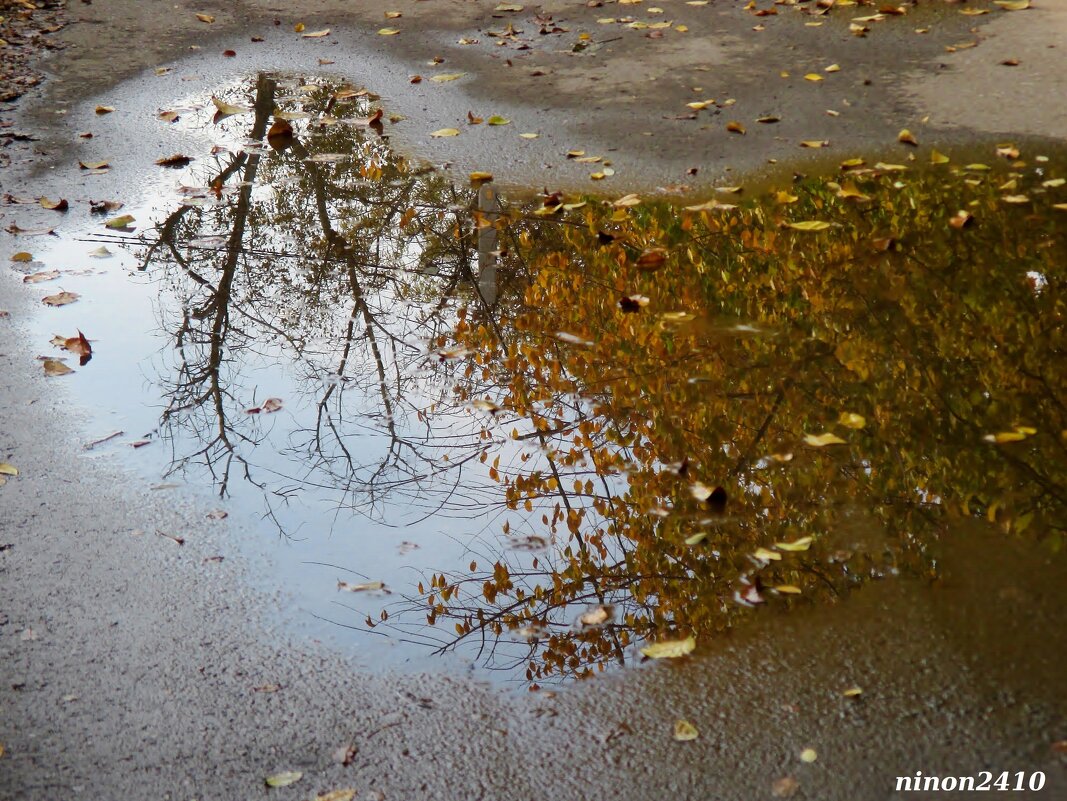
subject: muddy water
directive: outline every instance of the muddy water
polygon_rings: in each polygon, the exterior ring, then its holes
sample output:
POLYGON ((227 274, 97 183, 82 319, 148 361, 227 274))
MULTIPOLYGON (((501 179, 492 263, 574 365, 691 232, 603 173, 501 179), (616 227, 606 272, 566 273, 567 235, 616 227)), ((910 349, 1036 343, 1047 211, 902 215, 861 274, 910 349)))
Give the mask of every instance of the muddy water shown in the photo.
MULTIPOLYGON (((121 454, 134 470, 158 475, 157 491, 210 490, 223 511, 257 532, 243 547, 270 556, 263 583, 288 588, 296 626, 355 648, 371 664, 409 662, 445 670, 469 664, 519 686, 556 682, 638 662, 650 644, 696 642, 712 649, 728 633, 789 611, 806 620, 873 581, 969 588, 953 609, 984 600, 983 569, 1010 570, 1000 608, 1052 608, 1064 599, 1061 580, 1026 587, 1027 575, 1061 575, 1067 454, 1062 359, 1067 160, 1058 152, 999 145, 899 164, 873 158, 751 198, 729 187, 687 207, 639 197, 497 197, 491 186, 461 187, 391 149, 373 94, 327 81, 259 75, 219 93, 229 116, 198 94, 173 103, 187 165, 172 170, 144 165, 143 199, 65 236, 26 269, 62 269, 55 286, 83 296, 38 323, 42 351, 53 334, 83 330, 93 343, 93 360, 59 380, 96 413, 91 440, 122 430, 93 451, 121 454), (101 224, 124 213, 135 218, 125 229, 101 224)), ((988 636, 979 652, 996 653, 1002 640, 988 636)), ((596 171, 603 155, 575 153, 596 171)))

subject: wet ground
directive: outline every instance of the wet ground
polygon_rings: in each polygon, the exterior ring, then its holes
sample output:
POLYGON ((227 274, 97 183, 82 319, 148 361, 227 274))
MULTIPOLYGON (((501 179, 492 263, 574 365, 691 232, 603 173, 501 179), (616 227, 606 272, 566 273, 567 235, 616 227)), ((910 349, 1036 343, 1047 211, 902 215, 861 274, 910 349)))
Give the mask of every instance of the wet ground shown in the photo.
MULTIPOLYGON (((330 69, 205 75, 197 56, 71 107, 48 141, 92 129, 77 153, 31 167, 8 199, 13 282, 4 352, 11 376, 3 458, 21 468, 0 491, 15 499, 8 575, 22 587, 48 574, 90 589, 88 602, 6 624, 18 735, 9 739, 17 797, 87 786, 105 795, 123 784, 106 765, 124 746, 48 768, 46 754, 68 752, 64 732, 39 722, 44 707, 65 704, 88 739, 137 720, 153 744, 133 758, 140 787, 245 794, 280 766, 305 768, 320 791, 352 782, 364 793, 441 794, 441 760, 451 759, 447 790, 470 798, 541 792, 540 763, 561 765, 553 793, 578 798, 622 786, 695 798, 722 786, 724 796, 888 797, 896 774, 1043 770, 1052 796, 1063 783, 1062 641, 1064 454, 1061 361, 1067 159, 1039 125, 1009 137, 953 136, 861 146, 753 172, 743 156, 730 183, 699 171, 688 190, 656 191, 663 164, 645 160, 639 178, 609 172, 638 150, 572 146, 518 123, 524 108, 491 104, 510 124, 428 115, 419 122, 458 130, 416 146, 400 101, 330 69), (157 656, 105 657, 177 722, 163 732, 137 708, 122 680, 94 690, 71 674, 71 658, 35 649, 85 641, 84 620, 142 654, 183 653, 162 667, 157 656), (531 161, 501 159, 483 142, 500 133, 551 152, 563 188, 596 187, 608 193, 531 192, 531 161), (309 742, 293 740, 274 715, 316 716, 333 706, 309 742), (191 721, 219 699, 241 745, 214 743, 224 730, 191 721), (468 748, 440 749, 445 730, 480 719, 468 748), (355 766, 330 765, 331 752, 350 741, 363 756, 355 766), (478 156, 460 146, 451 171, 433 166, 472 136, 483 137, 478 156), (694 743, 671 737, 681 719, 700 730, 694 743), (71 210, 41 209, 37 189, 71 210), (173 638, 200 642, 192 653, 163 644, 173 638), (180 75, 197 76, 180 91, 160 96, 180 75), (93 542, 71 554, 70 530, 93 542), (29 316, 40 297, 56 305, 29 316), (159 754, 180 753, 175 771, 159 754)), ((44 581, 36 608, 58 609, 44 581)))

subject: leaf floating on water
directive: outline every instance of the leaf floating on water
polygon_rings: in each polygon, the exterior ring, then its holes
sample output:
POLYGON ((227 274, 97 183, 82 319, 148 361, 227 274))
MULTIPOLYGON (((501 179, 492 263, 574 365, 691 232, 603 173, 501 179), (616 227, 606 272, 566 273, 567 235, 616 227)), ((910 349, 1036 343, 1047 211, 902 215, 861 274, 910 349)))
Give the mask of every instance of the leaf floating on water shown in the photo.
POLYGON ((209 24, 214 23, 215 17, 211 15, 203 13, 198 13, 194 16, 200 21, 204 23, 209 24))
POLYGON ((862 695, 863 691, 860 687, 851 687, 842 692, 842 696, 849 698, 854 698, 858 697, 862 695))
POLYGON ((98 105, 95 109, 95 114, 102 115, 114 112, 115 108, 110 106, 102 105, 98 105))
POLYGON ((493 177, 492 173, 481 171, 476 171, 469 174, 469 181, 475 186, 493 181, 493 177))
POLYGON ((79 329, 77 337, 64 337, 57 335, 51 340, 51 344, 57 347, 68 351, 82 357, 82 365, 84 366, 92 355, 92 350, 91 345, 79 329))
POLYGON ((641 648, 640 652, 645 656, 652 659, 669 658, 678 658, 689 654, 695 649, 696 643, 695 637, 690 636, 680 640, 666 640, 647 645, 641 648))
POLYGON ((802 589, 794 585, 778 585, 772 588, 777 592, 783 594, 802 594, 802 589))
POLYGON ((156 160, 155 164, 159 166, 174 168, 179 168, 187 166, 194 158, 180 153, 177 153, 170 156, 161 158, 156 160))
POLYGON ((443 128, 435 131, 429 135, 433 138, 453 137, 459 135, 460 131, 455 128, 443 128))
POLYGON ((100 246, 100 247, 88 253, 89 256, 95 258, 109 258, 114 254, 104 246, 100 246))
POLYGON ((778 561, 782 558, 780 553, 761 547, 756 550, 753 555, 757 560, 765 562, 778 561))
POLYGON ((385 36, 391 36, 398 35, 401 31, 398 29, 389 27, 385 27, 378 30, 378 35, 385 36))
POLYGON ((838 421, 838 423, 852 429, 861 429, 865 427, 866 421, 864 417, 858 414, 847 412, 841 412, 838 421))
POLYGON ((491 126, 501 126, 510 124, 511 121, 499 115, 492 115, 487 119, 487 124, 491 126))
POLYGON ((915 136, 907 129, 902 129, 898 135, 898 142, 917 147, 919 143, 915 136))
POLYGON ((826 230, 832 226, 829 222, 821 221, 801 221, 786 223, 786 226, 795 230, 810 232, 814 232, 826 230))
POLYGON ((58 270, 48 270, 46 271, 40 271, 23 277, 23 282, 33 284, 53 280, 59 277, 60 273, 58 270))
POLYGON ((686 538, 684 542, 688 545, 694 545, 698 544, 706 539, 708 535, 707 532, 703 531, 686 538))
POLYGON ((596 343, 592 341, 571 333, 560 331, 555 334, 556 338, 562 341, 577 345, 590 346, 594 345, 596 343))
POLYGON ((248 112, 253 110, 246 106, 240 106, 231 104, 224 101, 215 96, 211 96, 211 100, 217 110, 218 115, 227 116, 248 112))
POLYGON ((70 304, 76 301, 80 296, 76 293, 64 291, 56 294, 44 297, 41 301, 46 305, 56 307, 70 304))
POLYGON ((994 4, 1007 11, 1014 11, 1025 10, 1031 8, 1030 0, 994 0, 994 4))
POLYGON ((33 261, 33 255, 24 251, 13 254, 10 258, 11 262, 24 263, 33 261))
POLYGON ((945 164, 950 162, 950 158, 935 149, 931 151, 930 158, 930 164, 945 164))
POLYGON ((1037 433, 1037 429, 1027 426, 1016 426, 1014 430, 984 435, 983 440, 997 444, 1002 444, 1021 441, 1037 433))
POLYGON ((774 547, 782 551, 797 552, 807 551, 814 540, 812 536, 806 536, 791 542, 783 542, 775 543, 774 547))
POLYGON ((283 408, 283 401, 278 398, 267 398, 261 405, 261 409, 263 413, 273 413, 283 408))
POLYGON ((319 31, 303 33, 303 38, 322 38, 328 36, 330 33, 330 29, 319 30, 319 31))
POLYGON ((303 773, 299 771, 285 771, 266 777, 265 782, 267 786, 277 788, 291 785, 298 781, 302 778, 303 773))
POLYGON ((70 374, 73 370, 61 361, 54 359, 44 359, 42 363, 46 376, 58 376, 70 374))
POLYGON ((611 606, 596 605, 578 617, 578 623, 583 627, 599 626, 611 620, 613 612, 611 606))
POLYGON ((103 160, 101 161, 87 162, 79 161, 79 168, 82 169, 92 171, 101 171, 106 169, 110 166, 108 162, 103 160))
POLYGON ((5 462, 0 462, 0 475, 15 477, 19 476, 19 470, 12 464, 5 462))
POLYGON ((42 196, 39 200, 40 206, 46 209, 64 212, 68 210, 69 206, 68 201, 64 199, 53 200, 42 196))
POLYGON ((745 126, 741 123, 737 121, 729 121, 726 126, 726 130, 730 132, 739 134, 743 136, 746 132, 745 126))
POLYGON ((960 229, 964 228, 972 224, 974 219, 972 214, 965 210, 959 210, 956 215, 949 219, 949 223, 953 228, 960 229))
POLYGON ((429 79, 433 82, 440 83, 453 81, 467 74, 463 72, 459 72, 457 73, 444 73, 433 76, 429 79))
POLYGON ((808 445, 814 447, 823 447, 831 445, 846 444, 846 441, 829 432, 817 435, 808 434, 804 436, 804 442, 808 445))
POLYGON ((807 763, 814 763, 818 757, 817 752, 811 748, 805 748, 800 754, 801 761, 807 763))
POLYGON ((129 227, 131 223, 135 222, 135 218, 131 215, 126 214, 113 218, 105 222, 105 226, 112 229, 120 229, 129 227))
POLYGON ((667 257, 667 251, 662 248, 651 248, 643 251, 636 262, 637 269, 647 272, 652 272, 657 270, 665 264, 667 257))
POLYGON ((680 719, 675 722, 673 732, 673 738, 677 741, 683 742, 697 739, 699 735, 697 728, 691 723, 685 720, 680 719))
POLYGON ((343 581, 337 581, 337 589, 342 591, 353 592, 378 591, 384 589, 384 583, 380 581, 374 581, 359 583, 350 583, 343 581))

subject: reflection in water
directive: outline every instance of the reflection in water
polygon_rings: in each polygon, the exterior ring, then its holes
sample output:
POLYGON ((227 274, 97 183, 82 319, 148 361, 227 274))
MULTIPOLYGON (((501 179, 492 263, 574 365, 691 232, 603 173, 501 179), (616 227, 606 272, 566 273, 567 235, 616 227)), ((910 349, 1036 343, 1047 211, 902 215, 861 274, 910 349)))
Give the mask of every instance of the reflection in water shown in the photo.
POLYGON ((254 112, 221 123, 239 139, 161 225, 143 267, 163 271, 180 304, 167 323, 178 347, 165 386, 164 434, 175 447, 174 471, 206 464, 224 495, 236 476, 261 488, 272 513, 305 492, 329 495, 335 519, 355 514, 396 525, 471 518, 473 562, 412 581, 366 627, 469 653, 533 682, 588 673, 634 658, 643 641, 712 637, 754 606, 831 601, 866 580, 905 571, 937 577, 937 537, 958 518, 984 518, 1040 547, 1061 547, 1067 495, 1063 354, 1065 231, 1058 164, 989 156, 996 164, 911 169, 853 164, 835 180, 805 180, 760 200, 685 208, 631 197, 609 202, 548 197, 529 205, 501 205, 490 185, 465 191, 397 156, 372 124, 373 96, 347 87, 286 85, 264 76, 254 85, 254 112), (288 416, 247 413, 249 399, 273 372, 293 372, 301 397, 284 399, 288 416), (272 116, 291 121, 297 136, 263 145, 272 116))

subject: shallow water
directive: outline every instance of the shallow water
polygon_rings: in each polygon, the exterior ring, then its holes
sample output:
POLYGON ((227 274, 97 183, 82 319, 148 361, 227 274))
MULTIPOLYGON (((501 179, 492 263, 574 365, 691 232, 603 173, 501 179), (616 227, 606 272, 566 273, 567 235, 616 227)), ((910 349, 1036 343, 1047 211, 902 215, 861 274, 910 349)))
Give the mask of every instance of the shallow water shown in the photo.
POLYGON ((125 432, 93 450, 117 452, 167 485, 211 488, 228 514, 262 532, 249 547, 275 553, 270 583, 290 588, 301 624, 347 641, 373 660, 478 666, 509 682, 551 682, 638 661, 649 642, 709 640, 759 614, 833 602, 865 582, 904 574, 938 580, 941 537, 983 521, 1041 554, 1062 548, 1067 450, 1062 361, 1067 202, 1064 156, 988 145, 983 165, 950 152, 948 162, 861 163, 750 199, 742 189, 686 206, 645 198, 496 198, 490 186, 464 188, 396 153, 369 118, 376 103, 357 87, 262 76, 232 88, 223 99, 249 109, 212 122, 213 107, 198 95, 179 102, 190 165, 149 183, 128 231, 92 226, 41 253, 33 269, 63 268, 55 285, 83 296, 38 323, 42 353, 51 335, 82 329, 93 343, 94 359, 61 380, 97 414, 94 436, 125 432), (296 135, 264 139, 280 108, 296 135), (89 257, 102 243, 114 256, 89 257))

